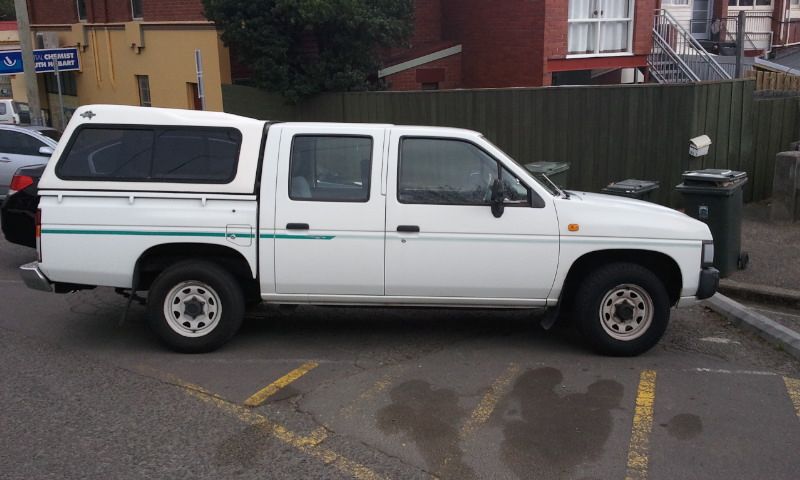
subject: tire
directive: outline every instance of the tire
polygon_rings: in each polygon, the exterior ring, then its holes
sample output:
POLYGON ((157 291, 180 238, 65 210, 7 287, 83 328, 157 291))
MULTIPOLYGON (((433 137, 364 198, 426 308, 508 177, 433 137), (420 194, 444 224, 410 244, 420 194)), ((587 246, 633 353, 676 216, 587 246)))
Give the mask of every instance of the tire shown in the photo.
POLYGON ((647 351, 658 343, 667 328, 670 314, 670 303, 667 291, 662 281, 651 271, 637 264, 629 263, 616 263, 603 266, 590 273, 578 289, 575 299, 575 320, 584 338, 593 349, 599 353, 612 356, 635 356, 647 351))
POLYGON ((186 353, 199 353, 213 351, 225 344, 239 329, 243 321, 245 302, 241 287, 233 275, 223 268, 214 263, 206 261, 184 261, 169 267, 158 276, 151 286, 148 296, 148 322, 150 327, 163 343, 175 351, 186 353), (181 305, 180 310, 173 307, 181 305))

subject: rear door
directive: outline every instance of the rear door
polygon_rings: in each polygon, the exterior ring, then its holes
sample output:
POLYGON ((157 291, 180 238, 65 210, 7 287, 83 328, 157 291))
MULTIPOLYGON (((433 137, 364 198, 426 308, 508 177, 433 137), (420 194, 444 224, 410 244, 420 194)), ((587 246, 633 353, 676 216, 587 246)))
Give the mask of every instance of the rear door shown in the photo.
POLYGON ((275 290, 277 294, 334 295, 384 295, 384 244, 385 196, 381 194, 381 175, 383 162, 385 128, 378 126, 293 126, 287 123, 281 130, 277 180, 275 195, 275 222, 273 231, 261 236, 263 241, 274 240, 275 290))

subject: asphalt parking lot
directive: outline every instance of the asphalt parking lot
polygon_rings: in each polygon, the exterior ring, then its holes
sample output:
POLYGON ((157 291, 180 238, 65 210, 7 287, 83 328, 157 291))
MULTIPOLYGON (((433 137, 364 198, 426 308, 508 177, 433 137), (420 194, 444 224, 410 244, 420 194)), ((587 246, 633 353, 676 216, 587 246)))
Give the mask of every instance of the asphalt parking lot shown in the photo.
POLYGON ((530 313, 518 311, 320 308, 303 306, 292 311, 267 306, 251 313, 239 335, 226 348, 209 355, 180 355, 164 350, 146 328, 143 307, 134 305, 126 322, 121 322, 126 301, 106 288, 62 296, 28 290, 20 281, 15 267, 33 259, 35 252, 0 241, 0 447, 0 476, 9 479, 82 478, 326 478, 386 479, 429 478, 723 479, 742 478, 797 479, 800 461, 800 364, 702 307, 676 311, 664 341, 641 358, 601 358, 584 349, 572 330, 561 326, 545 333, 530 313))

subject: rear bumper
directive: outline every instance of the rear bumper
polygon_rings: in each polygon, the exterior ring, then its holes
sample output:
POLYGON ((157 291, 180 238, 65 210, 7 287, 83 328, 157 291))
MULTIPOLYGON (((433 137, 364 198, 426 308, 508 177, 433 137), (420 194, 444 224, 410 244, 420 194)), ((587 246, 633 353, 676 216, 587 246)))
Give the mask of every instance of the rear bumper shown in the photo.
POLYGON ((701 270, 698 289, 696 296, 698 300, 709 298, 717 292, 719 285, 720 273, 716 268, 710 267, 701 270))
POLYGON ((41 271, 38 266, 38 262, 33 262, 26 264, 19 267, 21 277, 28 288, 42 291, 53 292, 53 285, 45 275, 41 271))

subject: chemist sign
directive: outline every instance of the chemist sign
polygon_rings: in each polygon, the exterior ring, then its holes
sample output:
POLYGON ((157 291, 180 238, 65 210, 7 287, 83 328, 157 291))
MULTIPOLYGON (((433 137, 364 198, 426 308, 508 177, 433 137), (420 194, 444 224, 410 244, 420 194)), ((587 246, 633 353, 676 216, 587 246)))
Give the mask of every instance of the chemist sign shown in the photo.
MULTIPOLYGON (((80 70, 79 56, 77 48, 60 48, 58 49, 46 49, 34 50, 35 69, 36 73, 50 73, 55 71, 57 66, 58 71, 67 71, 80 70)), ((21 51, 17 50, 10 51, 0 51, 0 75, 5 75, 18 74, 23 72, 22 59, 21 51)))

